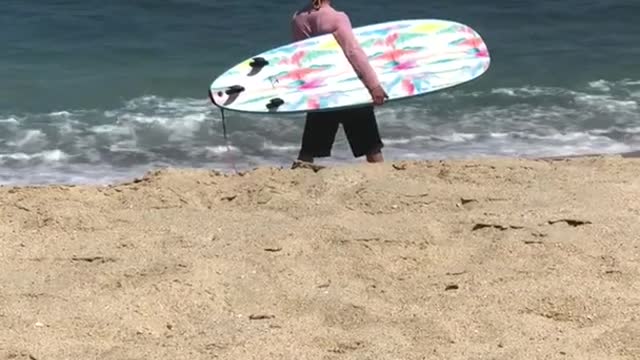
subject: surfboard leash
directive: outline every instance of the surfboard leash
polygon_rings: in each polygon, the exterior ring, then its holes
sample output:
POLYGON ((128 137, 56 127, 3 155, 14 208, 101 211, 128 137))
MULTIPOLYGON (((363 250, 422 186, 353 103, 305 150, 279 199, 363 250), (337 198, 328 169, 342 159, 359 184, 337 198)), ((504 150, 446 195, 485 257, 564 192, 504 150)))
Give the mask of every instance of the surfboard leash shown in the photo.
POLYGON ((235 164, 234 157, 231 150, 230 141, 229 141, 227 133, 226 120, 224 112, 224 108, 220 107, 221 115, 221 119, 223 130, 223 136, 225 141, 227 152, 231 161, 231 163, 233 170, 237 175, 238 171, 235 164))
POLYGON ((223 136, 225 141, 227 153, 230 159, 231 164, 233 169, 236 174, 238 173, 234 159, 233 155, 231 152, 231 148, 229 139, 227 134, 226 121, 223 107, 217 105, 211 92, 209 89, 208 95, 211 102, 215 105, 220 108, 221 114, 221 120, 223 128, 223 136))

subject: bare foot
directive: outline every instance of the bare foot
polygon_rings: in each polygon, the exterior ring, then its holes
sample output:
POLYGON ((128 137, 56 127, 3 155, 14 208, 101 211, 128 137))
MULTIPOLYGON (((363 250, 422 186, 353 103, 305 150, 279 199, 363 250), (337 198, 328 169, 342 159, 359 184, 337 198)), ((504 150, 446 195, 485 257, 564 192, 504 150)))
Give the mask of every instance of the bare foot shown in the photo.
POLYGON ((291 167, 291 169, 304 168, 314 170, 312 171, 317 172, 325 168, 325 166, 314 164, 312 163, 299 160, 295 160, 297 161, 294 161, 291 167))
POLYGON ((376 153, 368 154, 366 156, 367 162, 372 163, 380 163, 384 162, 384 158, 383 157, 382 152, 374 152, 376 153))

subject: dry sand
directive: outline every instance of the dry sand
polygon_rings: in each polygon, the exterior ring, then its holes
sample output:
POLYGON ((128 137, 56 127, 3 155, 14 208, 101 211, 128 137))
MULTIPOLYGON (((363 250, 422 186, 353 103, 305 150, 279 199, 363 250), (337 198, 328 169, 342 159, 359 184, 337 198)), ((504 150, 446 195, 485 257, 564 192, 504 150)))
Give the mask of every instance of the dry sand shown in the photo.
POLYGON ((131 183, 114 186, 0 188, 0 359, 547 359, 640 359, 640 160, 615 156, 554 161, 517 160, 437 161, 337 167, 318 171, 262 168, 242 175, 225 176, 208 171, 163 170, 131 183))

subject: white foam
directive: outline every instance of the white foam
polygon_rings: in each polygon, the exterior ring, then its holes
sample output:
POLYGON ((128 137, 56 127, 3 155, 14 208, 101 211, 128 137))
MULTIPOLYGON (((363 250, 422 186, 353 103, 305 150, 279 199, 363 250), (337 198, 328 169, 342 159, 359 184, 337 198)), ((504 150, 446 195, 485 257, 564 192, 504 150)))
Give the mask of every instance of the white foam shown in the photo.
POLYGON ((615 81, 611 81, 600 79, 601 80, 592 81, 588 83, 589 87, 600 90, 604 91, 608 91, 614 88, 619 87, 632 87, 640 85, 640 80, 626 79, 615 81))
POLYGON ((611 84, 609 81, 603 80, 596 80, 598 81, 593 81, 588 84, 591 88, 607 92, 611 90, 611 84))
POLYGON ((500 88, 492 89, 491 92, 493 94, 505 95, 513 97, 520 97, 543 96, 551 96, 569 93, 572 93, 566 89, 550 87, 524 86, 525 87, 513 88, 500 88))
POLYGON ((28 184, 33 185, 60 184, 111 184, 117 182, 128 181, 136 177, 139 177, 152 168, 149 166, 129 167, 125 169, 102 164, 96 166, 88 165, 60 165, 44 164, 30 166, 26 168, 11 169, 0 167, 0 185, 28 184))
POLYGON ((125 104, 124 109, 130 111, 136 111, 152 109, 156 112, 168 112, 176 114, 181 114, 197 112, 200 113, 209 111, 213 109, 213 105, 208 101, 204 99, 182 98, 167 99, 159 96, 150 95, 148 96, 144 96, 129 100, 125 104))
POLYGON ((595 129, 590 131, 591 133, 598 134, 605 134, 609 133, 616 132, 631 134, 640 134, 640 126, 634 127, 625 127, 613 126, 608 128, 600 129, 595 129))
POLYGON ((394 139, 390 138, 386 138, 388 139, 384 139, 384 143, 388 145, 393 145, 408 144, 417 139, 413 138, 396 138, 394 139))
POLYGON ((50 113, 49 112, 49 116, 56 117, 68 117, 72 116, 72 113, 67 111, 59 111, 50 113))
MULTIPOLYGON (((288 162, 297 155, 304 115, 227 113, 227 124, 232 146, 229 153, 223 138, 219 111, 206 99, 170 99, 154 96, 143 96, 126 102, 118 108, 107 110, 70 110, 39 114, 0 114, 0 127, 6 135, 0 142, 0 181, 20 178, 31 180, 26 173, 11 173, 24 168, 39 169, 55 178, 86 179, 86 174, 93 172, 104 178, 111 178, 108 171, 126 174, 152 164, 168 164, 172 166, 212 166, 223 168, 233 165, 247 167, 288 162), (75 170, 57 170, 69 166, 75 170), (117 169, 117 164, 125 164, 122 169, 117 169)), ((539 156, 638 150, 634 146, 640 145, 640 91, 630 88, 640 82, 596 80, 575 89, 537 86, 511 87, 469 91, 464 88, 443 92, 430 97, 395 103, 376 109, 388 159, 501 156, 539 156)), ((340 130, 330 161, 354 162, 348 144, 340 130)))
POLYGON ((0 160, 4 159, 19 160, 28 160, 32 158, 33 157, 29 155, 24 153, 14 153, 10 154, 0 154, 0 160))
POLYGON ((62 161, 67 160, 69 156, 65 152, 56 149, 56 150, 45 151, 40 154, 40 157, 44 160, 48 162, 58 162, 62 161))
POLYGON ((460 143, 469 141, 475 139, 477 136, 477 134, 463 133, 452 133, 454 134, 449 134, 437 136, 438 139, 444 141, 455 143, 460 143))
POLYGON ((640 95, 640 92, 632 92, 622 89, 620 94, 613 95, 613 89, 634 84, 640 84, 640 81, 628 81, 612 82, 604 80, 590 81, 588 85, 590 89, 598 91, 598 93, 579 91, 553 87, 545 87, 527 86, 519 88, 502 88, 492 89, 490 93, 512 97, 529 98, 539 96, 564 96, 572 99, 579 105, 591 108, 594 110, 612 112, 637 112, 640 106, 637 99, 640 95))
POLYGON ((490 135, 490 137, 495 138, 502 139, 500 138, 505 138, 511 135, 508 133, 502 133, 492 132, 488 134, 490 135))
POLYGON ((583 94, 575 97, 575 101, 579 103, 603 110, 612 111, 636 111, 638 108, 638 103, 633 100, 619 100, 615 99, 611 96, 607 95, 593 95, 583 94))
POLYGON ((8 142, 8 145, 19 149, 30 148, 39 148, 43 147, 47 145, 47 139, 46 135, 40 130, 35 129, 31 129, 22 132, 20 137, 8 142))
POLYGON ((640 80, 634 80, 626 79, 621 81, 621 84, 627 86, 633 86, 640 85, 640 80))
POLYGON ((493 89, 491 92, 494 94, 498 94, 512 96, 517 96, 516 89, 506 88, 499 88, 497 89, 493 89))
POLYGON ((103 125, 99 125, 91 127, 90 131, 97 134, 120 135, 131 135, 131 129, 127 127, 115 125, 105 124, 103 125))
POLYGON ((299 150, 299 145, 276 145, 272 143, 268 142, 265 142, 262 147, 266 150, 284 152, 288 152, 295 151, 299 150))
POLYGON ((122 136, 134 134, 142 127, 151 126, 166 133, 169 141, 174 142, 187 141, 201 131, 204 122, 220 120, 215 116, 211 116, 212 105, 208 106, 206 100, 192 99, 166 99, 155 96, 145 96, 127 101, 123 108, 102 112, 106 118, 114 120, 114 124, 102 124, 93 127, 91 131, 109 136, 122 136))
POLYGON ((2 119, 0 117, 0 124, 4 124, 17 125, 19 124, 19 122, 18 118, 12 116, 4 119, 2 119))
POLYGON ((405 137, 397 138, 388 138, 384 139, 385 144, 396 145, 416 143, 435 142, 457 143, 461 143, 469 141, 475 139, 477 136, 477 134, 462 133, 436 133, 429 135, 418 135, 406 138, 405 137))
POLYGON ((137 143, 135 139, 129 139, 127 140, 121 141, 114 143, 109 146, 109 150, 112 152, 129 152, 140 153, 145 151, 143 150, 138 148, 137 143))
POLYGON ((7 159, 21 161, 40 160, 44 162, 50 163, 55 162, 60 162, 65 160, 69 158, 68 154, 60 150, 57 149, 53 150, 49 150, 37 153, 28 154, 26 153, 22 153, 0 154, 0 160, 5 160, 7 159))
POLYGON ((238 148, 230 145, 228 147, 225 145, 221 145, 217 146, 211 146, 205 147, 206 150, 209 154, 218 155, 222 154, 227 153, 230 151, 235 152, 233 151, 238 152, 239 150, 238 148))

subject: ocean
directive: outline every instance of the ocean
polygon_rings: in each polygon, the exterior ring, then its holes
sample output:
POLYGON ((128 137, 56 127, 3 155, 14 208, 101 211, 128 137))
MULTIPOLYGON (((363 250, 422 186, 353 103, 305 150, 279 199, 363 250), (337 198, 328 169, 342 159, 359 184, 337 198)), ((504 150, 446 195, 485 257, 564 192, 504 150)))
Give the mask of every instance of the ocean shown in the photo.
MULTIPOLYGON (((3 0, 0 23, 0 184, 103 184, 129 180, 157 167, 197 167, 224 171, 249 169, 259 166, 289 166, 297 154, 304 122, 303 115, 255 115, 226 112, 230 151, 224 142, 220 113, 207 98, 208 85, 227 68, 248 57, 291 41, 289 20, 294 10, 304 2, 205 0, 46 0, 3 0)), ((505 156, 529 157, 634 151, 640 149, 640 0, 499 0, 488 2, 465 0, 402 0, 391 2, 379 0, 334 0, 334 6, 349 13, 354 26, 411 18, 437 18, 462 22, 478 31, 489 47, 493 63, 487 73, 474 82, 429 96, 389 104, 377 109, 386 159, 451 159, 505 156)), ((320 163, 355 163, 341 130, 332 157, 320 163)))

